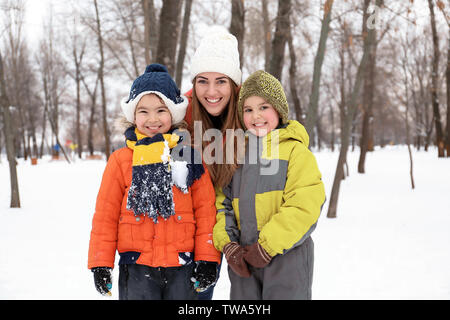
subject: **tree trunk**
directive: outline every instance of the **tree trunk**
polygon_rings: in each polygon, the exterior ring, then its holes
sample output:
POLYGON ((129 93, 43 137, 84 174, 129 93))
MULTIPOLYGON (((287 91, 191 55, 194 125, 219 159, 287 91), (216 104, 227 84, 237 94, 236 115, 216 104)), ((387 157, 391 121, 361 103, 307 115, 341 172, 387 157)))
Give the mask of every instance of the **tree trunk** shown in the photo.
MULTIPOLYGON (((44 98, 46 102, 44 112, 44 118, 47 117, 49 121, 51 129, 56 141, 56 143, 60 148, 62 151, 65 158, 70 165, 70 161, 67 155, 63 146, 60 142, 59 137, 57 123, 57 114, 51 115, 49 110, 50 100, 51 98, 49 94, 47 79, 45 75, 43 75, 43 76, 44 98)), ((54 102, 55 106, 53 110, 57 109, 58 101, 54 102)), ((58 155, 59 152, 55 154, 58 155)))
POLYGON ((289 27, 288 48, 289 46, 290 59, 289 78, 291 95, 293 102, 297 121, 301 122, 303 125, 303 114, 299 97, 298 97, 296 80, 297 76, 296 57, 292 39, 292 31, 289 27))
MULTIPOLYGON (((2 162, 2 155, 1 157, 3 146, 2 131, 1 129, 0 132, 0 165, 2 162)), ((1 109, 1 114, 3 114, 3 109, 1 109)), ((0 104, 0 108, 2 108, 1 105, 1 101, 0 104)), ((2 127, 3 129, 3 124, 2 127)))
MULTIPOLYGON (((421 133, 419 128, 422 122, 422 114, 421 105, 419 104, 416 90, 412 90, 412 94, 413 102, 415 117, 415 126, 414 135, 413 140, 414 138, 414 144, 419 152, 421 145, 421 133)), ((413 80, 413 84, 415 80, 415 76, 412 70, 410 70, 410 73, 413 80)))
POLYGON ((340 131, 340 140, 343 141, 343 134, 344 132, 342 128, 344 127, 344 121, 346 117, 346 113, 347 104, 346 100, 345 73, 346 64, 345 59, 345 50, 344 48, 346 39, 343 39, 340 50, 339 54, 340 62, 340 77, 339 81, 340 85, 340 94, 341 100, 339 106, 339 112, 340 118, 339 116, 341 130, 340 131))
POLYGON ((9 108, 10 104, 6 91, 3 63, 1 52, 0 54, 0 89, 1 87, 0 96, 0 104, 2 108, 3 120, 3 130, 4 132, 7 157, 9 163, 11 196, 10 203, 10 208, 20 208, 19 184, 18 183, 16 155, 14 143, 14 138, 13 129, 11 125, 11 120, 9 108))
POLYGON ((51 129, 53 133, 57 144, 62 152, 66 160, 69 164, 71 163, 63 145, 60 141, 59 138, 58 129, 57 131, 56 125, 54 121, 55 120, 51 118, 53 117, 48 116, 49 121, 51 129))
POLYGON ((39 158, 42 158, 44 151, 44 144, 46 137, 45 138, 46 133, 47 115, 48 102, 45 98, 44 100, 44 109, 42 127, 41 140, 41 144, 39 150, 39 158))
POLYGON ((175 69, 175 58, 178 39, 178 27, 182 1, 176 0, 164 0, 160 15, 160 26, 159 28, 160 32, 157 51, 156 62, 165 65, 172 76, 174 75, 175 69))
POLYGON ((180 46, 178 51, 178 55, 176 67, 176 74, 175 78, 177 86, 180 88, 182 84, 183 69, 186 50, 187 41, 189 32, 189 24, 192 5, 193 0, 185 0, 184 16, 183 20, 183 24, 181 33, 180 46))
POLYGON ((328 35, 329 31, 329 27, 331 19, 331 15, 332 7, 334 0, 327 0, 324 7, 324 17, 322 23, 320 37, 317 51, 314 63, 313 79, 311 92, 309 104, 305 121, 307 133, 311 136, 311 140, 314 140, 314 129, 316 125, 318 108, 321 71, 323 63, 328 35))
MULTIPOLYGON (((373 114, 372 114, 375 85, 374 81, 375 75, 376 53, 376 44, 374 43, 369 49, 368 66, 364 73, 364 83, 362 105, 363 118, 362 125, 362 129, 360 141, 360 155, 358 165, 358 173, 365 173, 365 164, 366 154, 369 149, 370 129, 372 122, 373 114)), ((367 34, 367 23, 363 23, 363 34, 367 34)), ((367 8, 371 0, 365 0, 365 3, 364 7, 367 8)), ((374 31, 376 39, 376 28, 374 31)))
POLYGON ((408 77, 406 69, 408 55, 407 57, 407 44, 405 44, 403 50, 404 48, 404 57, 402 65, 403 69, 404 78, 405 96, 405 120, 406 138, 406 142, 408 149, 410 164, 410 174, 411 186, 413 190, 415 187, 414 177, 413 172, 413 160, 411 148, 410 144, 410 140, 409 117, 409 96, 408 77))
POLYGON ((428 0, 429 7, 430 11, 430 17, 434 50, 433 51, 432 74, 431 101, 432 100, 433 113, 435 129, 436 138, 436 142, 438 149, 438 157, 444 157, 444 143, 442 126, 440 117, 438 95, 438 89, 439 55, 439 41, 437 33, 436 26, 434 11, 434 5, 432 0, 428 0))
POLYGON ((103 43, 101 29, 101 25, 99 16, 99 12, 97 2, 97 0, 94 0, 94 4, 96 13, 97 33, 99 47, 100 53, 100 62, 98 72, 100 84, 102 101, 102 114, 103 126, 105 141, 105 152, 106 158, 108 161, 110 154, 110 139, 107 120, 106 95, 105 91, 104 78, 104 60, 103 43))
POLYGON ((447 107, 447 112, 446 131, 446 153, 447 157, 450 157, 450 27, 449 29, 449 38, 447 56, 446 77, 446 85, 447 107))
POLYGON ((321 117, 319 116, 316 122, 317 141, 317 146, 319 153, 322 147, 322 132, 321 121, 321 117))
POLYGON ((81 114, 81 100, 80 96, 81 68, 82 61, 84 54, 85 47, 84 45, 79 55, 78 53, 77 46, 77 41, 76 30, 74 34, 73 47, 73 51, 72 51, 75 67, 75 72, 76 94, 76 140, 78 157, 81 159, 82 157, 82 149, 81 124, 81 120, 80 122, 81 114))
MULTIPOLYGON (((370 48, 375 40, 374 28, 370 28, 364 39, 363 55, 360 61, 357 71, 350 100, 348 105, 347 112, 342 130, 342 140, 339 157, 337 165, 330 198, 330 202, 327 215, 328 218, 335 218, 337 215, 337 207, 340 187, 341 181, 344 177, 343 166, 347 158, 347 153, 349 145, 349 136, 351 128, 351 123, 357 104, 357 100, 360 90, 363 77, 363 73, 366 67, 368 61, 370 48)), ((377 0, 375 5, 380 6, 382 0, 377 0)), ((364 15, 367 12, 367 8, 364 8, 364 15)))
POLYGON ((151 61, 150 44, 150 24, 149 9, 149 5, 148 0, 143 0, 141 1, 144 19, 144 54, 146 65, 149 65, 151 61))
POLYGON ((240 59, 240 67, 242 68, 243 63, 244 49, 244 45, 245 23, 245 17, 244 0, 232 0, 232 15, 230 25, 229 32, 235 36, 238 42, 238 48, 240 59))
POLYGON ((38 156, 38 149, 37 145, 36 132, 35 123, 32 121, 30 121, 30 131, 29 135, 32 141, 32 153, 30 150, 30 155, 31 153, 32 157, 37 158, 38 156))
POLYGON ((93 134, 93 130, 95 122, 96 104, 96 97, 95 95, 92 99, 90 111, 89 122, 87 138, 87 142, 89 153, 92 156, 94 153, 93 134))
POLYGON ((332 105, 330 103, 330 110, 329 115, 330 113, 331 132, 331 139, 330 143, 331 151, 334 152, 335 142, 335 126, 334 113, 332 105))
POLYGON ((273 38, 269 72, 271 74, 276 78, 281 81, 282 77, 283 61, 284 59, 285 45, 288 39, 289 30, 290 26, 290 21, 289 17, 291 9, 291 0, 278 0, 278 10, 276 24, 276 29, 275 34, 273 38))
POLYGON ((158 39, 158 31, 157 27, 158 27, 153 0, 141 0, 142 5, 143 9, 144 19, 144 52, 146 65, 149 65, 155 59, 156 55, 158 39))
POLYGON ((272 38, 271 31, 271 25, 268 12, 268 0, 263 0, 261 1, 262 9, 263 22, 264 34, 264 38, 265 60, 265 69, 263 70, 269 70, 270 66, 271 43, 272 38))
POLYGON ((81 129, 81 122, 80 120, 81 116, 81 112, 80 91, 80 87, 79 70, 79 66, 77 63, 76 70, 76 134, 77 138, 76 142, 77 146, 78 156, 81 160, 82 156, 82 148, 81 129))
POLYGON ((88 127, 87 139, 87 143, 89 154, 91 157, 94 153, 93 134, 93 130, 95 123, 96 106, 97 92, 99 80, 99 77, 97 73, 97 78, 95 82, 95 86, 93 91, 90 90, 83 76, 81 79, 87 92, 91 99, 91 103, 89 120, 88 127))

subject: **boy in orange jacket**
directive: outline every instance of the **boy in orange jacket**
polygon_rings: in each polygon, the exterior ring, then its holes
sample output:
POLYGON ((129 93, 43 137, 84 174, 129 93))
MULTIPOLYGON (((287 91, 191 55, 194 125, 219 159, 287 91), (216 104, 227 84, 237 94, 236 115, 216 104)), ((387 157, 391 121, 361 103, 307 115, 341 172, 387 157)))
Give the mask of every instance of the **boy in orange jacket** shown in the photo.
POLYGON ((127 147, 115 151, 110 157, 106 166, 97 199, 90 240, 88 266, 93 272, 96 289, 102 294, 109 294, 112 286, 111 270, 114 266, 115 252, 119 251, 119 299, 197 299, 197 293, 205 290, 215 283, 217 275, 217 265, 220 261, 220 253, 213 247, 212 232, 216 219, 215 194, 208 171, 201 163, 193 161, 194 150, 181 143, 181 137, 172 131, 184 118, 188 101, 181 93, 163 65, 153 64, 147 67, 145 73, 134 81, 128 98, 124 99, 121 106, 129 125, 125 133, 127 147), (191 155, 190 159, 186 160, 186 155, 191 155))

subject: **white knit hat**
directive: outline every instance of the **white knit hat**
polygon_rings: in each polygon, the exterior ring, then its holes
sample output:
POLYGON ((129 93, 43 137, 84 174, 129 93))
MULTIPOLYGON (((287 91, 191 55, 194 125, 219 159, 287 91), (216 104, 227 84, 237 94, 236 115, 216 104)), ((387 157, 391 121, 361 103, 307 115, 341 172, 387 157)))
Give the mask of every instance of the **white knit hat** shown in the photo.
POLYGON ((238 43, 236 37, 229 33, 224 27, 218 26, 211 26, 206 32, 206 36, 203 37, 191 61, 191 81, 199 74, 205 72, 218 72, 226 75, 234 81, 237 85, 241 84, 242 73, 240 69, 240 63, 238 47, 238 43))

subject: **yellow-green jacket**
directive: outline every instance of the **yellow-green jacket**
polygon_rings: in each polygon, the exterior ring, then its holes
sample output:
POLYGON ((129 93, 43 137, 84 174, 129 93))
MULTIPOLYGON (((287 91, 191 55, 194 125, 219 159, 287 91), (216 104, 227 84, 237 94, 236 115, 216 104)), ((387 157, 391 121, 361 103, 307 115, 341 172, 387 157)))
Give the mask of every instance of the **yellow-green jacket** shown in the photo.
POLYGON ((267 136, 259 138, 250 134, 245 155, 245 162, 237 169, 230 184, 220 190, 216 190, 217 221, 213 231, 214 245, 221 252, 226 244, 232 241, 238 242, 243 246, 250 245, 258 241, 271 256, 284 253, 289 250, 302 244, 310 235, 315 228, 325 197, 324 187, 315 157, 308 148, 309 137, 305 129, 299 122, 290 120, 286 125, 269 133, 267 136))

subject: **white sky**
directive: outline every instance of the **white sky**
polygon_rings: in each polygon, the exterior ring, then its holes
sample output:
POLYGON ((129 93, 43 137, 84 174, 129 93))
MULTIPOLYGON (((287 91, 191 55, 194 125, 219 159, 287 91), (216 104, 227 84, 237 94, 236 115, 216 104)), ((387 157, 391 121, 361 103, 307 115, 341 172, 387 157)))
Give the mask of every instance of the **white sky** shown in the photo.
POLYGON ((35 45, 42 35, 43 31, 43 21, 48 18, 48 13, 50 9, 50 4, 52 3, 57 6, 62 4, 65 2, 62 0, 56 0, 58 1, 50 0, 26 0, 26 4, 25 25, 27 37, 31 45, 35 45))

